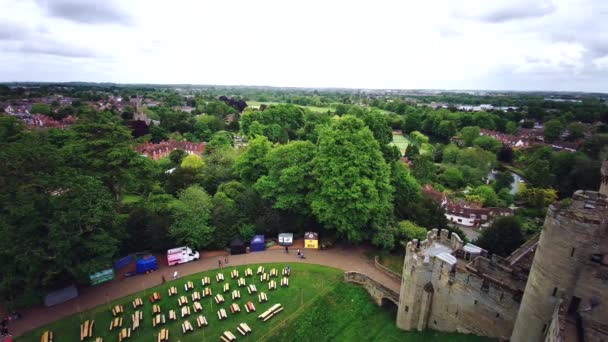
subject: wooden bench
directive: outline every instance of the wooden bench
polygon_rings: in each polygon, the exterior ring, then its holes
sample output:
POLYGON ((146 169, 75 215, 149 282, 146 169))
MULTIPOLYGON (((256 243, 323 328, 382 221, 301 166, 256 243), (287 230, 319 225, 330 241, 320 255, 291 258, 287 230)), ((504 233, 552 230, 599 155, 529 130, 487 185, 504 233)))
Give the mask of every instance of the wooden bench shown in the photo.
POLYGON ((54 336, 52 331, 44 331, 44 332, 41 336, 41 342, 53 342, 54 336))
POLYGON ((201 296, 199 292, 198 291, 194 291, 191 296, 193 302, 194 301, 199 301, 201 298, 201 296))
POLYGON ((236 290, 235 289, 232 293, 232 300, 239 299, 240 299, 240 291, 236 290))
POLYGON ((123 341, 123 340, 131 338, 131 329, 129 328, 124 328, 119 332, 118 337, 119 342, 123 341))
POLYGON ((203 308, 201 304, 199 303, 201 302, 194 302, 193 305, 194 312, 198 312, 203 310, 203 308))
POLYGON ((161 300, 161 296, 159 292, 154 292, 150 297, 150 302, 153 303, 157 301, 161 300))
POLYGON ((160 333, 159 331, 157 342, 165 342, 169 341, 169 330, 167 329, 161 329, 160 333))
POLYGON ((289 278, 285 277, 283 277, 281 281, 281 285, 282 287, 286 287, 289 286, 289 278))
POLYGON ((217 294, 214 298, 216 302, 216 304, 220 304, 225 302, 224 298, 221 294, 217 294))
POLYGON ((238 330, 240 334, 241 332, 241 335, 246 336, 246 335, 251 333, 252 331, 250 327, 245 323, 240 323, 237 327, 237 332, 238 330))
POLYGON ((180 296, 180 298, 178 298, 178 302, 179 306, 182 306, 188 304, 188 300, 186 296, 180 296))
POLYGON ((244 278, 239 278, 238 282, 238 286, 241 287, 242 287, 246 286, 246 282, 244 278))
POLYGON ((248 293, 250 294, 257 293, 257 288, 254 284, 250 284, 248 287, 248 293))
POLYGON ((224 275, 222 273, 218 273, 216 276, 216 280, 217 282, 221 282, 224 281, 224 275))
POLYGON ((188 291, 194 288, 194 283, 191 281, 189 281, 185 283, 184 286, 185 291, 188 291))
POLYGON ((190 307, 189 306, 185 306, 181 308, 181 317, 183 318, 189 316, 191 313, 190 307))
POLYGON ((261 303, 266 302, 268 301, 268 297, 267 297, 266 293, 262 292, 258 295, 259 302, 261 303))
POLYGON ((141 298, 135 298, 132 303, 134 309, 138 308, 139 306, 143 306, 143 302, 141 298))
POLYGON ((178 291, 177 293, 177 287, 173 286, 168 289, 168 295, 170 296, 177 295, 178 291))
POLYGON ((187 320, 182 323, 182 330, 183 334, 194 330, 192 324, 187 320))
POLYGON ((93 327, 95 322, 93 319, 92 321, 86 320, 85 322, 80 325, 80 341, 83 341, 84 339, 93 337, 93 327))
POLYGON ((223 335, 221 336, 221 340, 225 342, 235 341, 236 340, 236 336, 229 331, 224 331, 223 335))
POLYGON ((123 318, 121 317, 117 317, 112 320, 111 319, 110 326, 109 331, 110 329, 110 331, 116 328, 118 328, 122 327, 123 322, 123 318))
POLYGON ((202 286, 210 285, 211 283, 210 277, 206 276, 202 278, 201 281, 202 286))
POLYGON ((274 268, 270 270, 270 274, 268 274, 272 277, 277 277, 278 275, 278 270, 275 268, 274 268))
POLYGON ((285 276, 289 277, 290 275, 290 273, 291 269, 289 268, 284 268, 282 271, 282 275, 285 276))
POLYGON ((260 275, 258 274, 263 274, 265 269, 264 268, 263 266, 259 266, 257 270, 257 274, 260 275))
POLYGON ((212 289, 208 287, 207 287, 203 289, 202 295, 203 297, 212 296, 212 289))
POLYGON ((227 314, 225 310, 226 309, 221 308, 221 309, 217 311, 218 318, 221 320, 226 319, 227 319, 227 314))
POLYGON ((245 277, 248 277, 253 276, 253 272, 251 268, 247 268, 245 271, 245 277))
POLYGON ((112 314, 113 316, 117 316, 123 313, 124 313, 124 309, 122 305, 115 305, 112 309, 112 314))
POLYGON ((229 291, 230 289, 229 283, 225 283, 223 286, 223 292, 225 293, 229 291))
POLYGON ((206 326, 208 326, 208 323, 206 317, 202 315, 199 315, 196 320, 199 328, 206 326))
POLYGON ((269 291, 270 290, 275 290, 277 286, 277 284, 275 280, 271 280, 268 284, 269 291))
POLYGON ((165 315, 163 314, 158 314, 154 316, 152 321, 153 323, 153 327, 154 327, 161 324, 165 324, 166 322, 165 315))
POLYGON ((132 330, 134 331, 138 329, 142 319, 143 321, 143 311, 139 310, 137 310, 131 315, 132 321, 132 330))
POLYGON ((170 310, 169 313, 169 319, 172 320, 177 320, 177 318, 176 314, 174 310, 170 310))
POLYGON ((256 309, 253 303, 253 302, 250 301, 245 304, 245 308, 247 313, 254 312, 256 311, 256 309))
POLYGON ((235 269, 231 271, 231 278, 234 279, 239 277, 239 271, 235 269))
POLYGON ((157 314, 161 313, 161 309, 159 305, 157 304, 153 304, 152 308, 153 314, 157 314))
POLYGON ((240 308, 238 304, 236 303, 232 303, 230 306, 230 310, 232 314, 234 314, 240 312, 240 308))
POLYGON ((265 322, 275 315, 282 311, 283 311, 283 306, 282 308, 281 304, 275 304, 270 308, 260 315, 258 317, 264 322, 265 322))

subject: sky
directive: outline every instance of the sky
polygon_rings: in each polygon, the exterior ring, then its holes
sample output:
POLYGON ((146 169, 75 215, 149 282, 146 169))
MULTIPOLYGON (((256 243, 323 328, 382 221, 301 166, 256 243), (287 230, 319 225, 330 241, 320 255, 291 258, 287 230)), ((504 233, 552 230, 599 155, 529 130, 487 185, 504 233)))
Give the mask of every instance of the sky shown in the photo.
POLYGON ((0 81, 44 81, 59 82, 74 81, 126 83, 251 85, 317 87, 430 89, 547 90, 608 92, 608 0, 420 0, 416 1, 264 0, 0 0, 0 81))

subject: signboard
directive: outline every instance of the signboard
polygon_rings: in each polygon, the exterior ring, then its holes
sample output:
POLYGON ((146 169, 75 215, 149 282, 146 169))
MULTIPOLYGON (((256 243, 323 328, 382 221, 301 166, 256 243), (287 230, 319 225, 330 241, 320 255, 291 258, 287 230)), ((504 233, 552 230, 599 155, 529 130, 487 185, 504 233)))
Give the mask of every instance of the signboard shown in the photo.
POLYGON ((289 246, 293 245, 293 234, 291 233, 280 233, 278 237, 278 241, 279 245, 285 246, 289 246))
POLYGON ((318 249, 318 234, 314 232, 306 232, 304 235, 304 247, 308 249, 318 249))
POLYGON ((97 285, 114 279, 115 277, 114 270, 111 268, 89 275, 91 285, 97 285))

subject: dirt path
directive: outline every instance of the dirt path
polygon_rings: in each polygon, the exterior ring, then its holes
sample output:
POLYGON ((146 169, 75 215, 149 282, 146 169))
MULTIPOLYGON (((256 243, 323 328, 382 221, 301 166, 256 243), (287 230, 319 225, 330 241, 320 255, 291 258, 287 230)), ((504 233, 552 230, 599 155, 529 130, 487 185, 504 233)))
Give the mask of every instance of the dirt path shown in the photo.
MULTIPOLYGON (((81 311, 87 310, 110 301, 129 295, 160 284, 164 275, 167 280, 170 280, 174 271, 178 271, 180 276, 188 275, 218 268, 218 256, 228 254, 219 252, 203 253, 200 260, 177 266, 167 267, 163 258, 158 271, 150 274, 132 277, 82 289, 78 298, 53 307, 37 307, 23 312, 24 317, 20 320, 11 323, 10 330, 13 336, 20 336, 25 332, 81 311)), ((271 262, 300 263, 318 264, 333 267, 347 271, 355 271, 363 273, 398 293, 400 283, 376 269, 363 253, 367 250, 363 247, 354 247, 346 248, 338 247, 328 250, 303 250, 307 259, 301 260, 296 257, 297 245, 290 249, 290 253, 286 254, 283 249, 275 248, 262 252, 258 252, 241 255, 229 256, 229 262, 228 266, 271 262)))

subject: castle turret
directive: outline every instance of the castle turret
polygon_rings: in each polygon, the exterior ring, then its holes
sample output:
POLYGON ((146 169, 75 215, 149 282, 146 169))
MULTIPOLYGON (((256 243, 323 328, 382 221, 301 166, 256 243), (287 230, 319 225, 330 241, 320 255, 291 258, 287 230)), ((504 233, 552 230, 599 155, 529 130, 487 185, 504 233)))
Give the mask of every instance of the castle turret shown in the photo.
POLYGON ((601 183, 599 192, 603 194, 604 194, 608 195, 608 160, 607 160, 603 162, 601 169, 601 183))
MULTIPOLYGON (((589 308, 605 290, 599 277, 596 282, 597 273, 588 272, 594 264, 599 264, 596 259, 602 260, 602 249, 607 241, 608 205, 608 197, 604 194, 591 191, 577 191, 570 200, 551 205, 548 211, 528 279, 511 338, 512 342, 538 342, 543 341, 556 307, 562 301, 564 306, 574 315, 579 314, 584 309, 590 320, 595 320, 604 314, 604 308, 589 308), (588 283, 598 284, 589 288, 588 283)), ((606 191, 605 178, 602 187, 606 191)), ((603 167, 601 172, 607 171, 603 167)))

